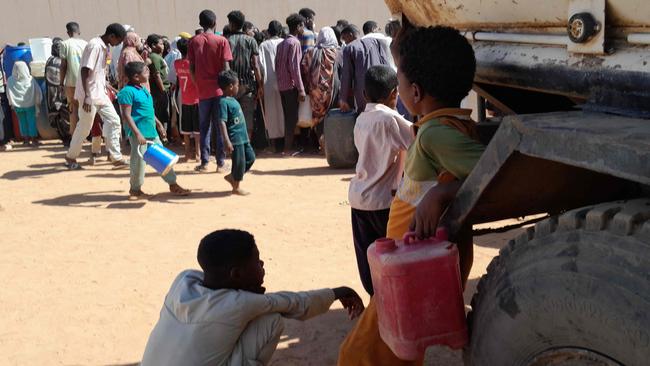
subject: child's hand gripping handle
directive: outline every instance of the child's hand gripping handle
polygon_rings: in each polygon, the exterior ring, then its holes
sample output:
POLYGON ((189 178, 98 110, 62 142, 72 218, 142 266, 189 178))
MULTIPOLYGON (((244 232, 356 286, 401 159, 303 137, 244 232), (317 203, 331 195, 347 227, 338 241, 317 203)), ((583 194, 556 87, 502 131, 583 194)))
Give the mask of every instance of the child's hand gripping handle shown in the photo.
MULTIPOLYGON (((406 245, 417 244, 423 240, 418 239, 416 233, 412 231, 408 231, 410 232, 405 233, 403 239, 404 244, 406 245)), ((436 231, 435 237, 429 239, 434 239, 438 241, 448 241, 448 230, 444 227, 438 227, 436 231)))
MULTIPOLYGON (((141 159, 144 159, 143 153, 142 153, 141 149, 140 149, 142 145, 139 145, 135 147, 138 155, 141 159)), ((151 141, 147 141, 146 143, 147 149, 149 145, 153 145, 154 143, 151 141)), ((146 148, 145 151, 146 153, 146 148)))

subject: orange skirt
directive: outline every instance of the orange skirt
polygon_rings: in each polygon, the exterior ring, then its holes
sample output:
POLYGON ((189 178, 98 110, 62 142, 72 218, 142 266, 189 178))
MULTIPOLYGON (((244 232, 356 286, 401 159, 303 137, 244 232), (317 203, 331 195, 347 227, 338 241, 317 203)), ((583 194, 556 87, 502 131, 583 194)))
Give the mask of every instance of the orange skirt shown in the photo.
POLYGON ((412 361, 405 361, 397 358, 386 344, 380 337, 378 325, 378 318, 374 300, 371 298, 370 302, 360 318, 358 322, 348 335, 341 346, 338 361, 338 366, 418 366, 423 364, 424 360, 412 361))

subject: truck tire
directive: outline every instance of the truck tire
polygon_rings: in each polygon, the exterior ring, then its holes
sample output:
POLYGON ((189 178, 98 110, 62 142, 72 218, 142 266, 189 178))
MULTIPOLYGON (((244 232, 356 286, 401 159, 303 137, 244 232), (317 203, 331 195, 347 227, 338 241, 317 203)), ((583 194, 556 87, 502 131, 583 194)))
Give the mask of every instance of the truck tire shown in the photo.
POLYGON ((618 365, 637 366, 650 364, 650 199, 636 199, 580 208, 540 222, 509 243, 491 263, 486 274, 480 281, 468 317, 471 340, 464 353, 465 363, 469 365, 503 366, 516 365, 618 365))

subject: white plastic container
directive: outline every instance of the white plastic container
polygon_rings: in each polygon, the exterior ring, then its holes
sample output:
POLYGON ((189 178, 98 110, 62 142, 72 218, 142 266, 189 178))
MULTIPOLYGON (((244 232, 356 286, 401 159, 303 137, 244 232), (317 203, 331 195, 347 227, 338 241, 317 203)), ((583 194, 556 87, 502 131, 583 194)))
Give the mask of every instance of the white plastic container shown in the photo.
POLYGON ((31 75, 34 77, 39 78, 44 78, 45 76, 46 61, 32 61, 29 65, 31 71, 31 75))
POLYGON ((29 42, 33 61, 46 61, 51 56, 52 40, 51 38, 34 38, 29 40, 29 42))

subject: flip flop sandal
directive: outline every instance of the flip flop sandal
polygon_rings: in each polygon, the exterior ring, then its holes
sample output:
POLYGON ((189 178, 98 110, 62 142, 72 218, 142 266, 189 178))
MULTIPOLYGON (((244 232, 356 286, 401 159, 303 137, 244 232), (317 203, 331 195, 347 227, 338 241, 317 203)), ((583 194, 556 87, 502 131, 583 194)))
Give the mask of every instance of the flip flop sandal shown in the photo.
POLYGON ((208 172, 207 166, 205 165, 199 165, 194 168, 194 171, 202 173, 208 172))
POLYGON ((175 196, 189 196, 191 192, 190 190, 184 189, 181 187, 177 187, 175 188, 170 188, 170 193, 175 196))
POLYGON ((77 162, 67 162, 67 161, 63 164, 70 170, 83 170, 83 166, 82 168, 77 162))

